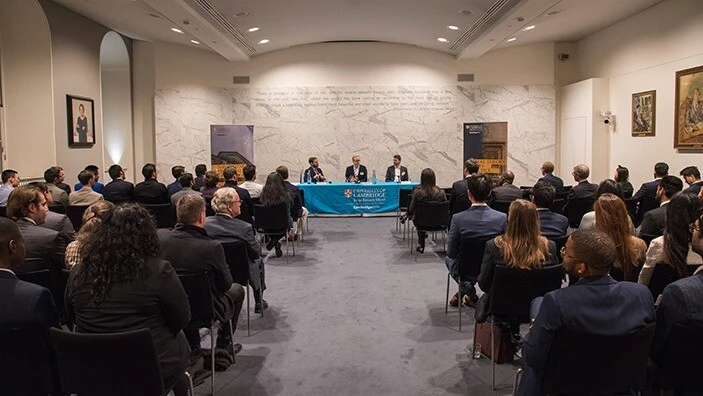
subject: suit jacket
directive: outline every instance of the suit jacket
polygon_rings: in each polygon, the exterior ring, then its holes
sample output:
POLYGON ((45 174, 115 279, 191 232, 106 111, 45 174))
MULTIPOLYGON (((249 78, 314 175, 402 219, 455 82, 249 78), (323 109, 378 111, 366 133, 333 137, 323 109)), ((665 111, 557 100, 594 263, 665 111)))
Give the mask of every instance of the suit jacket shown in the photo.
POLYGON ((114 180, 107 184, 104 188, 104 199, 117 204, 119 203, 133 201, 135 197, 135 188, 133 184, 122 179, 119 178, 114 180))
POLYGON ((205 176, 199 176, 194 178, 194 184, 192 188, 193 190, 198 191, 200 190, 200 188, 205 186, 205 176))
POLYGON ((522 189, 510 183, 506 183, 501 186, 493 188, 492 191, 493 194, 492 199, 494 201, 512 201, 518 199, 522 199, 523 195, 522 189))
POLYGON ((308 181, 308 180, 313 183, 317 183, 319 180, 313 177, 317 174, 324 176, 324 174, 321 168, 315 168, 311 166, 305 170, 304 173, 304 181, 308 181))
POLYGON ((177 205, 178 200, 184 196, 187 195, 195 194, 199 196, 203 195, 198 191, 191 190, 193 189, 189 187, 181 187, 183 188, 179 191, 173 194, 170 199, 171 203, 174 207, 177 205))
POLYGON ((57 204, 69 205, 68 193, 63 190, 52 183, 46 183, 47 187, 52 196, 53 202, 57 204))
POLYGON ((492 238, 505 232, 507 225, 507 215, 501 212, 494 210, 486 205, 473 205, 468 209, 453 215, 447 242, 447 255, 445 259, 449 268, 454 268, 459 257, 461 238, 468 237, 480 238, 478 237, 492 238))
POLYGON ((665 225, 666 221, 665 214, 666 216, 666 207, 667 203, 659 207, 644 213, 639 234, 641 237, 644 234, 656 235, 658 236, 663 235, 665 225))
POLYGON ((135 202, 146 204, 161 204, 170 203, 169 199, 169 195, 165 185, 154 179, 149 179, 134 186, 135 202))
POLYGON ((69 197, 69 205, 90 205, 104 198, 101 194, 94 191, 88 186, 83 186, 82 188, 73 192, 69 197))
POLYGON ((19 280, 16 275, 7 271, 0 270, 0 328, 13 328, 36 324, 43 325, 49 327, 59 327, 57 311, 55 304, 51 294, 49 290, 41 286, 19 280))
POLYGON ((577 184, 572 187, 568 192, 567 199, 567 205, 569 200, 577 198, 591 198, 595 199, 599 185, 591 183, 586 180, 582 180, 577 184))
POLYGON ((24 263, 16 269, 15 267, 15 272, 20 273, 45 269, 49 269, 55 276, 59 276, 61 269, 65 268, 65 250, 67 242, 65 237, 57 231, 36 225, 32 222, 25 218, 18 219, 16 223, 22 234, 25 242, 26 252, 26 257, 24 263))
POLYGON ((182 189, 182 185, 181 185, 179 180, 177 179, 172 183, 167 186, 167 190, 169 198, 174 194, 182 189))
POLYGON ((539 181, 545 181, 555 187, 557 193, 565 191, 564 190, 564 184, 562 179, 550 173, 548 173, 538 180, 539 181))
POLYGON ((541 235, 550 238, 560 237, 566 235, 568 227, 568 219, 563 215, 553 212, 546 208, 539 208, 537 209, 540 222, 540 231, 541 235))
POLYGON ((466 179, 462 179, 453 183, 450 195, 449 202, 450 213, 453 214, 464 211, 470 207, 471 203, 468 197, 467 190, 467 184, 466 179))
POLYGON ((229 187, 235 189, 238 194, 240 199, 242 202, 241 206, 246 208, 247 212, 246 214, 240 214, 239 218, 245 221, 250 224, 253 224, 254 208, 250 193, 245 189, 238 186, 236 181, 232 180, 228 180, 224 183, 223 187, 229 187))
POLYGON ((249 269, 250 283, 255 291, 265 290, 265 281, 262 285, 261 279, 264 274, 264 268, 261 256, 261 248, 255 237, 253 228, 251 224, 236 218, 220 214, 207 217, 204 228, 208 235, 220 242, 243 241, 247 243, 247 247, 249 263, 249 269))
POLYGON ((76 232, 74 227, 70 220, 66 215, 61 214, 50 211, 49 210, 46 214, 45 222, 39 226, 57 231, 70 242, 75 240, 76 236, 76 232))
MULTIPOLYGON (((367 169, 364 165, 360 165, 359 167, 358 180, 360 182, 367 182, 368 180, 368 173, 367 169)), ((345 176, 345 180, 348 181, 351 176, 354 176, 354 169, 353 165, 346 167, 345 176)))
MULTIPOLYGON (((394 182, 395 180, 395 166, 392 165, 387 168, 385 179, 386 182, 394 182)), ((401 165, 400 168, 400 181, 408 181, 409 179, 409 175, 406 167, 401 165)))
POLYGON ((661 179, 659 178, 652 181, 648 182, 642 184, 640 188, 631 198, 640 201, 644 199, 656 199, 656 192, 661 179))
MULTIPOLYGON (((104 190, 104 185, 101 183, 97 181, 93 182, 92 190, 97 193, 102 194, 103 194, 104 190)), ((75 191, 79 191, 83 186, 80 182, 75 184, 74 189, 75 191)))
POLYGON ((65 183, 60 183, 56 186, 63 190, 68 194, 70 195, 71 191, 71 189, 69 185, 65 183))
POLYGON ((699 193, 703 185, 703 181, 698 181, 696 182, 695 182, 687 188, 683 190, 683 192, 688 193, 692 193, 697 196, 699 193))

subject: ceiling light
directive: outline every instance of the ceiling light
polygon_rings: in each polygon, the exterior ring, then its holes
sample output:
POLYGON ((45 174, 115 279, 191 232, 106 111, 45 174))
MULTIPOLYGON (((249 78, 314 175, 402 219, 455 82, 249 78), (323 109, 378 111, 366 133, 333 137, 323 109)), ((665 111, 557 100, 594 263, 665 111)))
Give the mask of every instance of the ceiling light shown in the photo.
POLYGON ((518 39, 515 37, 508 39, 507 42, 512 42, 518 39))
POLYGON ((184 32, 180 29, 173 27, 175 28, 171 28, 171 30, 177 33, 183 34, 184 32))
POLYGON ((200 44, 200 42, 196 40, 190 40, 191 43, 196 44, 200 44))
POLYGON ((459 11, 461 14, 465 15, 469 16, 467 15, 471 15, 473 14, 472 11, 464 9, 463 9, 459 11))
POLYGON ((532 26, 528 26, 522 29, 524 31, 528 31, 533 29, 537 26, 534 25, 530 25, 532 26))
POLYGON ((555 11, 551 11, 546 14, 550 16, 555 15, 561 12, 560 10, 553 10, 555 11))
POLYGON ((248 31, 251 32, 255 32, 259 30, 261 28, 257 27, 251 27, 253 28, 249 28, 248 31))
POLYGON ((436 39, 440 42, 444 43, 448 41, 446 38, 440 37, 441 38, 436 39))
POLYGON ((269 43, 270 40, 268 39, 263 39, 258 42, 260 44, 265 44, 269 43))
POLYGON ((458 27, 454 25, 450 25, 446 27, 448 27, 448 29, 453 30, 459 30, 459 27, 458 27))
POLYGON ((240 18, 241 17, 245 17, 249 15, 249 13, 244 11, 240 12, 236 12, 238 13, 234 14, 234 17, 240 18))
POLYGON ((161 16, 155 13, 148 13, 146 14, 154 18, 161 18, 161 16))

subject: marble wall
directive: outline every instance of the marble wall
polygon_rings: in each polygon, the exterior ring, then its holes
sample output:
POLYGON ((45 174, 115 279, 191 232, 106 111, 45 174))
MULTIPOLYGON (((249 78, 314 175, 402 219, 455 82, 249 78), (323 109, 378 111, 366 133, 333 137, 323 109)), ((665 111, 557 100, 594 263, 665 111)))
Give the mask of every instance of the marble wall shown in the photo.
POLYGON ((254 162, 259 169, 258 181, 263 182, 267 173, 279 165, 288 165, 292 181, 297 181, 301 170, 308 167, 307 159, 311 156, 319 157, 320 166, 329 180, 341 180, 353 154, 359 154, 370 172, 375 169, 379 179, 383 178, 394 154, 401 155, 412 179, 418 180, 421 170, 426 167, 434 168, 439 186, 448 186, 462 176, 463 137, 462 126, 464 122, 483 122, 504 121, 508 123, 508 169, 515 171, 517 185, 533 184, 540 176, 540 166, 545 160, 555 161, 556 89, 552 86, 473 86, 259 87, 248 86, 224 89, 197 87, 186 87, 178 89, 160 89, 155 91, 156 152, 157 164, 162 175, 169 175, 171 166, 180 164, 191 170, 199 163, 209 164, 210 124, 254 125, 254 162))

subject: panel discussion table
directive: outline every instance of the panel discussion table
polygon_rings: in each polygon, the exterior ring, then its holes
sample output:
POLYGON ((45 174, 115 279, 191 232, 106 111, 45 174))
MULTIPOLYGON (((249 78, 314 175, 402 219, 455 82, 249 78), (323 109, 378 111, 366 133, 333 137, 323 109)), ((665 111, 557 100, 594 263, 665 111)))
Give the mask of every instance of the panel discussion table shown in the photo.
POLYGON ((395 213, 399 206, 400 189, 410 190, 420 183, 415 181, 398 183, 394 182, 379 182, 374 184, 370 182, 358 183, 339 182, 310 184, 306 183, 301 183, 296 186, 304 191, 305 206, 311 215, 355 215, 395 213))

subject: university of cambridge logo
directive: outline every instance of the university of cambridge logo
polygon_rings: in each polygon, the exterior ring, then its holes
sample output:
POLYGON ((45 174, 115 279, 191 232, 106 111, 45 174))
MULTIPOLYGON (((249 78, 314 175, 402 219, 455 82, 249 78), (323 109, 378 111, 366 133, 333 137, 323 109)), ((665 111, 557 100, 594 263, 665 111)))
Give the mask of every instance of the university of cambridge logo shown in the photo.
POLYGON ((351 198, 352 194, 352 190, 350 189, 345 189, 344 192, 345 197, 347 198, 351 198))

